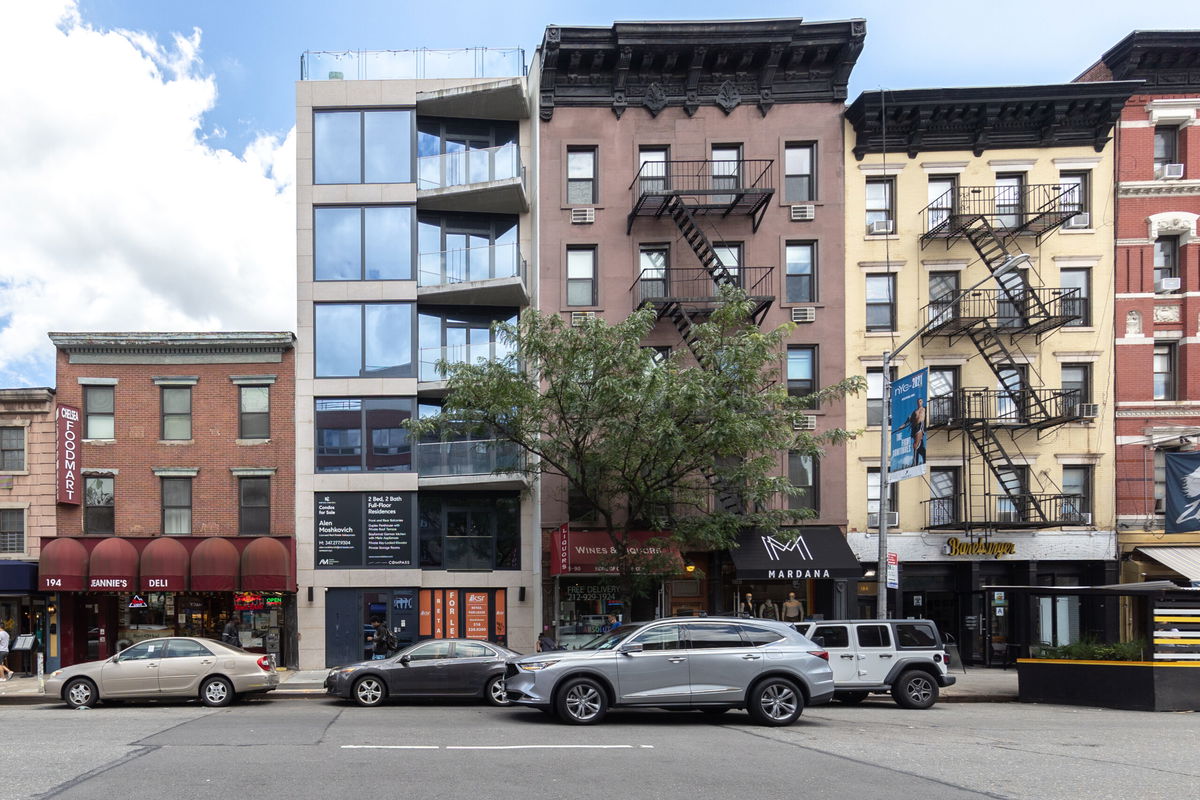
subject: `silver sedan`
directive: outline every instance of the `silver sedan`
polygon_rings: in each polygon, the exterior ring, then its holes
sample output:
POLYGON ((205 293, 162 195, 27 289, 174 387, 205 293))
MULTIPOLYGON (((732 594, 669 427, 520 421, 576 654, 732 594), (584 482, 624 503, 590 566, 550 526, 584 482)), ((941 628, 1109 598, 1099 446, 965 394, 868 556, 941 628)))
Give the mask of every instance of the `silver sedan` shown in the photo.
POLYGON ((227 706, 237 695, 272 691, 279 685, 279 677, 269 656, 249 653, 236 647, 212 639, 184 637, 165 637, 142 641, 107 659, 78 664, 54 671, 46 681, 46 695, 61 697, 71 708, 92 707, 104 700, 174 698, 196 698, 209 707, 227 706))

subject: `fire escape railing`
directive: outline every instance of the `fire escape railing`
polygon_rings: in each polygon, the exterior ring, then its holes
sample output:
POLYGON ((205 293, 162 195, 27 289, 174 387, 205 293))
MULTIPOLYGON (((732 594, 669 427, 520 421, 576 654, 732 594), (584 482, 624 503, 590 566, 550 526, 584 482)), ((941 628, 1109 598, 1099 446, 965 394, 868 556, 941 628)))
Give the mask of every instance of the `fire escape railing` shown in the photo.
POLYGON ((1072 526, 1088 526, 1093 524, 1091 514, 1084 510, 1084 496, 1077 494, 1024 494, 1024 503, 1015 503, 1010 496, 1001 493, 987 492, 973 498, 961 492, 947 496, 932 498, 922 503, 925 507, 926 530, 960 531, 970 533, 992 529, 1023 529, 1047 527, 1047 525, 1072 526), (969 513, 972 505, 982 505, 988 511, 986 520, 973 518, 978 515, 969 513), (972 499, 980 502, 973 504, 972 499))
POLYGON ((774 191, 773 159, 649 161, 642 164, 629 188, 632 194, 631 207, 627 222, 627 234, 638 216, 660 217, 667 212, 672 198, 681 198, 695 215, 719 214, 724 217, 735 215, 749 215, 756 232, 774 191))
POLYGON ((955 429, 985 425, 1015 429, 1020 428, 1043 429, 1083 419, 1081 412, 1081 392, 1077 389, 1020 388, 998 390, 977 388, 964 388, 943 396, 930 397, 928 402, 927 425, 929 429, 955 429))
POLYGON ((922 249, 934 240, 945 239, 947 247, 963 236, 972 221, 983 219, 1003 237, 1036 236, 1038 242, 1052 231, 1083 210, 1077 186, 1069 184, 1034 184, 1018 186, 1001 185, 958 187, 949 190, 934 200, 920 212, 923 220, 922 249))
POLYGON ((938 336, 956 337, 966 335, 974 328, 989 324, 1000 332, 1015 335, 1034 335, 1041 334, 1083 318, 1085 309, 1080 290, 1076 288, 1034 288, 1022 285, 1003 289, 979 289, 968 292, 949 292, 934 299, 924 308, 923 316, 925 323, 923 342, 938 336))

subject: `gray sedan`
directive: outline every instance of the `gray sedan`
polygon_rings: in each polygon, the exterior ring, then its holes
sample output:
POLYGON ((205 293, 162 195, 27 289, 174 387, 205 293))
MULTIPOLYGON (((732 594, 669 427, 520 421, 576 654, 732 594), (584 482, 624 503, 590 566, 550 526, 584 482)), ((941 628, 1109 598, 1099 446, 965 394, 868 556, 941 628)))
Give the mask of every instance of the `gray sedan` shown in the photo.
POLYGON ((209 707, 226 706, 239 694, 272 692, 278 685, 280 679, 270 656, 249 653, 237 647, 210 639, 186 637, 165 637, 142 641, 107 659, 78 664, 54 671, 46 681, 46 695, 60 697, 71 707, 91 707, 104 700, 175 698, 196 698, 209 707))
POLYGON ((798 719, 805 705, 829 702, 835 687, 827 653, 788 625, 774 621, 708 617, 701 619, 689 617, 657 620, 635 628, 624 627, 591 641, 578 650, 549 652, 509 660, 505 685, 511 702, 540 708, 571 724, 598 723, 612 706, 694 709, 716 716, 734 708, 745 708, 757 723, 770 726, 789 725, 798 719))

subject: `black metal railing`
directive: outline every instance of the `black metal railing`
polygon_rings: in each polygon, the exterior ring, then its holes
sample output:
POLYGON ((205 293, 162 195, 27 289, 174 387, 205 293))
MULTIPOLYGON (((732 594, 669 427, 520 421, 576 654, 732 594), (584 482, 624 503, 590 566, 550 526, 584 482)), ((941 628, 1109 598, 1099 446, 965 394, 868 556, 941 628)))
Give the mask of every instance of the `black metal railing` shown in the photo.
POLYGON ((998 529, 1087 525, 1092 525, 1091 513, 1084 511, 1085 499, 1082 494, 1024 493, 1015 498, 1001 493, 987 493, 981 498, 983 502, 973 510, 964 493, 958 493, 953 495, 933 498, 923 502, 926 513, 926 528, 932 530, 998 529))
POLYGON ((1035 184, 1016 186, 979 186, 957 187, 932 200, 922 211, 924 238, 956 237, 970 220, 984 216, 996 230, 1015 235, 1020 232, 1041 233, 1043 228, 1059 224, 1080 211, 1080 204, 1077 199, 1078 186, 1069 184, 1035 184), (1040 220, 1045 221, 1045 226, 1034 225, 1040 220))
POLYGON ((948 292, 932 300, 924 309, 926 335, 947 334, 952 335, 960 333, 985 320, 1002 330, 1017 331, 1033 327, 1043 328, 1047 323, 1066 324, 1072 320, 1085 318, 1086 312, 1086 300, 1077 288, 1049 288, 1009 289, 978 289, 967 292, 948 292))
MULTIPOLYGON (((701 267, 669 268, 648 268, 642 270, 637 281, 631 286, 635 307, 647 302, 654 304, 672 302, 711 302, 720 297, 719 286, 709 271, 701 267)), ((738 267, 726 268, 739 287, 752 297, 772 296, 771 279, 774 267, 738 267)))
POLYGON ((636 200, 643 195, 666 195, 673 194, 718 196, 753 191, 774 191, 772 176, 773 159, 741 159, 731 160, 650 161, 642 164, 630 187, 636 200))
POLYGON ((927 428, 957 428, 987 424, 1012 427, 1032 426, 1036 427, 1059 424, 1080 418, 1082 395, 1079 389, 1035 389, 1027 388, 1007 390, 964 388, 947 395, 928 398, 927 428))

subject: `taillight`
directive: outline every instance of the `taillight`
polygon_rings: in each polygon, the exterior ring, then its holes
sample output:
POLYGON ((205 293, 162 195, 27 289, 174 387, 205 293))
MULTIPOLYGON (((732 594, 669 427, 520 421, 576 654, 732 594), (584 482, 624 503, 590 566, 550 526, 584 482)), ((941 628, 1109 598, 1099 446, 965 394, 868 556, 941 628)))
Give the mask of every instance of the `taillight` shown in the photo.
POLYGON ((810 655, 812 655, 827 661, 829 660, 829 653, 824 650, 819 650, 815 651, 808 651, 810 655))
POLYGON ((263 670, 269 672, 271 668, 269 656, 261 656, 257 661, 257 665, 263 670))

